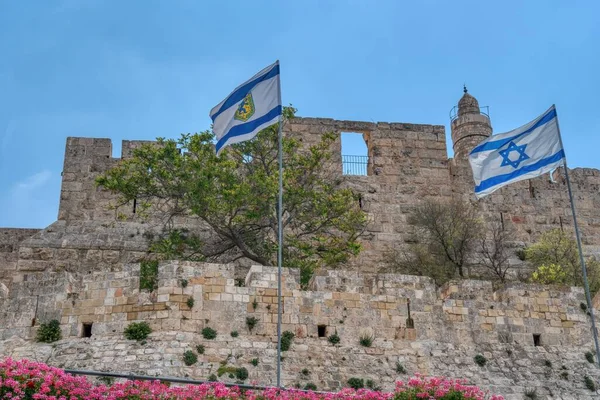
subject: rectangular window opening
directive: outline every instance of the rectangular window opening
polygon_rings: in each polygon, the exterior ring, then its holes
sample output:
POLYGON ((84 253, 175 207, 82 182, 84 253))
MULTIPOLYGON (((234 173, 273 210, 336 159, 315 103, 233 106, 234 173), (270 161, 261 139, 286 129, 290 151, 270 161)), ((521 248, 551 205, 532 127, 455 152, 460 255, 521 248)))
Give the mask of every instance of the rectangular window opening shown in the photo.
POLYGON ((371 175, 369 165, 368 134, 350 132, 341 132, 342 165, 343 175, 349 175, 366 176, 371 175))
POLYGON ((318 337, 326 337, 326 325, 318 325, 318 337))
POLYGON ((82 337, 87 338, 91 337, 92 335, 92 323, 84 323, 82 326, 82 337))
POLYGON ((535 346, 537 347, 542 345, 541 342, 541 334, 533 334, 534 347, 535 346))

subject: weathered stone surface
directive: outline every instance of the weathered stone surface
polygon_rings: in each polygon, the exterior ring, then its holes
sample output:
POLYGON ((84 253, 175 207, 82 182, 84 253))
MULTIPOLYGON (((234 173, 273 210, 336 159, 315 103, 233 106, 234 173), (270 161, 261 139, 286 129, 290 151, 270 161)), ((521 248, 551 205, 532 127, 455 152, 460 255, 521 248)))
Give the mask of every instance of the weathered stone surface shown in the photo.
MULTIPOLYGON (((351 376, 372 379, 384 388, 391 389, 397 377, 396 362, 400 362, 410 374, 418 373, 461 377, 513 399, 522 398, 525 389, 536 386, 540 395, 551 393, 558 398, 592 398, 579 377, 585 374, 598 379, 600 372, 585 360, 584 353, 592 348, 588 318, 578 305, 585 299, 581 289, 511 283, 495 291, 490 282, 465 280, 453 281, 438 289, 430 278, 390 274, 367 274, 349 271, 329 271, 314 278, 310 290, 300 290, 298 271, 284 269, 282 329, 296 333, 291 349, 284 353, 283 382, 289 386, 306 379, 301 370, 311 370, 311 379, 321 389, 340 389, 351 376), (374 335, 373 347, 361 347, 358 340, 362 334, 374 335), (483 354, 489 361, 484 367, 477 366, 472 357, 483 354), (338 345, 331 345, 325 337, 337 332, 341 340, 338 345), (409 299, 414 328, 407 327, 407 303, 409 299), (559 375, 566 371, 570 377, 566 381, 559 375), (539 335, 539 346, 535 346, 534 335, 539 335)), ((14 283, 9 297, 0 298, 0 319, 7 322, 0 329, 0 354, 42 360, 64 367, 149 374, 151 370, 161 374, 207 378, 223 362, 248 368, 251 379, 263 384, 273 384, 275 380, 276 322, 276 268, 255 265, 248 272, 244 287, 236 286, 234 266, 201 263, 169 262, 159 266, 157 297, 139 290, 139 264, 124 264, 120 273, 99 270, 88 273, 68 272, 30 272, 23 281, 14 283), (30 327, 34 318, 38 321, 59 318, 64 338, 53 347, 32 342, 37 326, 30 327), (129 322, 147 320, 154 331, 145 343, 124 340, 123 331, 129 322), (194 348, 201 343, 207 348, 196 367, 186 367, 182 362, 183 351, 194 348), (219 332, 215 340, 203 339, 200 331, 208 326, 219 332), (82 323, 92 323, 92 338, 81 338, 82 323), (246 325, 246 317, 255 317, 259 323, 250 331, 246 325), (190 311, 186 301, 197 292, 199 296, 190 311), (252 358, 260 359, 257 368, 249 364, 252 358), (183 290, 180 286, 181 278, 189 283, 183 290), (235 338, 229 334, 235 330, 240 334, 235 338)))
MULTIPOLYGON (((455 157, 448 159, 443 125, 348 121, 318 118, 297 118, 286 125, 286 134, 300 138, 305 146, 317 142, 325 131, 361 133, 368 146, 367 176, 343 175, 340 139, 333 144, 333 173, 340 175, 344 185, 360 193, 360 205, 371 221, 362 240, 364 251, 342 270, 318 272, 306 290, 300 290, 297 271, 283 270, 282 328, 296 334, 291 350, 283 355, 284 384, 313 381, 321 389, 338 389, 352 376, 372 379, 384 388, 393 388, 397 360, 411 373, 461 377, 513 399, 521 399, 525 390, 536 386, 538 395, 556 398, 593 398, 583 385, 583 374, 598 379, 599 373, 583 356, 592 349, 588 318, 579 305, 585 301, 580 289, 510 284, 496 291, 488 281, 456 281, 438 289, 429 278, 380 273, 385 253, 413 242, 415 231, 409 223, 408 213, 423 199, 465 198, 474 201, 471 171, 465 157, 473 146, 493 132, 489 118, 481 113, 474 97, 466 95, 451 126, 455 157), (360 347, 358 337, 368 327, 376 334, 372 348, 360 347), (336 332, 342 340, 336 347, 318 334, 324 329, 326 336, 336 332), (481 353, 489 360, 485 367, 478 367, 472 358, 481 353), (407 326, 409 298, 414 328, 407 326), (534 335, 540 335, 540 346, 534 346, 534 335), (311 372, 308 378, 301 371, 306 367, 311 372)), ((150 294, 139 289, 139 262, 147 255, 148 237, 160 232, 160 224, 140 219, 132 204, 121 207, 119 218, 111 205, 114 195, 95 186, 95 178, 120 160, 113 158, 111 140, 69 137, 66 145, 58 221, 42 230, 0 229, 0 356, 30 357, 66 367, 207 378, 226 358, 229 364, 248 367, 250 379, 266 385, 275 383, 277 311, 277 275, 273 267, 253 266, 246 260, 233 265, 166 262, 159 267, 158 289, 150 294), (52 347, 32 342, 40 323, 55 318, 60 321, 64 339, 52 347), (125 340, 122 333, 128 323, 145 319, 154 331, 145 345, 125 340), (197 366, 185 367, 180 354, 201 343, 207 347, 197 366), (204 340, 199 332, 207 325, 219 331, 216 340, 204 340), (92 323, 92 338, 81 338, 83 324, 92 323), (246 316, 259 321, 251 332, 246 325, 246 316), (253 357, 261 360, 257 368, 248 364, 253 357), (188 287, 180 287, 182 278, 188 280, 188 287), (232 330, 240 332, 236 339, 229 335, 232 330)), ((511 185, 476 203, 484 217, 500 219, 515 228, 514 247, 526 246, 550 228, 574 229, 563 170, 558 169, 550 182, 547 176, 511 185)), ((570 171, 586 252, 600 255, 600 170, 578 168, 570 171)), ((177 217, 175 224, 199 230, 209 240, 212 236, 210 229, 191 217, 177 217)), ((145 141, 123 141, 121 158, 126 158, 145 141)), ((510 261, 518 268, 523 265, 516 257, 510 261)))

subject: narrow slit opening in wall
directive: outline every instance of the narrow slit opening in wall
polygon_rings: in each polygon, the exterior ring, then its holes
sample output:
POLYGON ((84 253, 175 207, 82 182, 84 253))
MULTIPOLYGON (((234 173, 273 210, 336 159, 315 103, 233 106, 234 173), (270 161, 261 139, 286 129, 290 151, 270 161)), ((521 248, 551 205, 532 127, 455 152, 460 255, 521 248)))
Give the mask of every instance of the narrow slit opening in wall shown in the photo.
POLYGON ((133 214, 137 213, 136 212, 137 202, 137 198, 134 198, 133 201, 133 214))
POLYGON ((318 325, 318 337, 326 337, 326 325, 318 325))
POLYGON ((559 216, 559 220, 560 226, 561 231, 564 231, 563 224, 562 216, 559 216))
POLYGON ((534 347, 535 346, 541 346, 541 334, 533 334, 534 347))
POLYGON ((84 323, 82 326, 82 337, 87 338, 91 337, 92 335, 92 323, 84 323))
POLYGON ((534 189, 531 179, 529 182, 529 189, 531 199, 536 197, 535 191, 535 187, 534 189))
POLYGON ((369 154, 367 142, 363 133, 347 132, 342 132, 341 137, 342 165, 343 175, 360 175, 365 176, 370 175, 368 165, 369 167, 369 154))

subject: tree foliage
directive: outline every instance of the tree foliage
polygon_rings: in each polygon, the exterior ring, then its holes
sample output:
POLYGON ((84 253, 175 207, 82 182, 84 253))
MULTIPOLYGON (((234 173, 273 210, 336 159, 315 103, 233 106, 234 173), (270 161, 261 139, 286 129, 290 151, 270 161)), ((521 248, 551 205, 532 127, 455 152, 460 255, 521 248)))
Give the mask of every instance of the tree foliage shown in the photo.
MULTIPOLYGON (((138 213, 161 221, 163 229, 159 236, 152 239, 151 250, 165 258, 230 262, 244 258, 263 265, 276 265, 277 248, 278 142, 277 124, 260 132, 255 139, 230 146, 217 156, 214 149, 215 135, 210 131, 194 134, 184 134, 177 140, 159 138, 157 144, 146 144, 134 150, 132 158, 124 160, 97 179, 98 185, 119 195, 119 206, 135 200, 138 206, 138 213), (178 225, 179 217, 197 218, 198 224, 178 225)), ((284 266, 301 268, 305 279, 315 269, 322 266, 335 267, 361 251, 358 239, 366 224, 366 215, 360 210, 355 194, 342 186, 341 177, 333 175, 331 145, 337 139, 334 133, 325 133, 320 142, 309 147, 302 147, 299 140, 288 137, 283 140, 284 176, 283 224, 284 228, 284 266)), ((284 107, 284 121, 293 118, 295 110, 290 107, 284 107)))
POLYGON ((507 229, 498 221, 483 222, 474 206, 460 200, 456 199, 447 202, 428 200, 415 207, 408 220, 416 226, 417 242, 404 249, 396 250, 388 254, 387 262, 390 270, 395 272, 432 277, 440 285, 451 279, 457 274, 463 278, 467 266, 478 265, 486 268, 497 278, 504 282, 511 266, 509 262, 510 254, 508 246, 513 230, 507 229))
POLYGON ((416 226, 419 240, 425 247, 426 251, 430 254, 434 261, 444 267, 457 271, 460 277, 464 277, 464 268, 472 258, 477 246, 477 242, 482 234, 482 225, 475 208, 469 204, 457 199, 446 202, 428 200, 423 202, 414 209, 409 221, 416 226))
MULTIPOLYGON (((536 243, 528 247, 525 251, 526 260, 536 269, 532 275, 532 281, 545 284, 559 284, 577 286, 583 286, 583 277, 580 260, 577 248, 576 241, 569 235, 560 229, 554 229, 544 233, 536 243)), ((600 288, 600 263, 593 257, 587 257, 586 264, 589 283, 591 292, 596 293, 600 288)))
POLYGON ((485 230, 478 239, 479 245, 477 249, 478 253, 478 263, 486 268, 497 278, 502 282, 506 282, 508 270, 512 267, 509 261, 511 254, 508 245, 514 234, 513 230, 504 226, 500 221, 491 221, 484 224, 485 230))

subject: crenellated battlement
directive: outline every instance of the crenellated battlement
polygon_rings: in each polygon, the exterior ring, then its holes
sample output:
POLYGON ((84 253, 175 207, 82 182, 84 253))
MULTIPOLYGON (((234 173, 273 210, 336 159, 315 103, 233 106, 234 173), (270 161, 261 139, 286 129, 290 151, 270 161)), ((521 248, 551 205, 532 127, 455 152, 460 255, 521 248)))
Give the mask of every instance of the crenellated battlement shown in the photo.
MULTIPOLYGON (((361 134, 367 147, 366 166, 357 176, 344 170, 341 138, 331 148, 340 179, 359 194, 360 206, 370 221, 364 234, 362 253, 338 271, 318 271, 305 290, 300 287, 298 271, 283 269, 283 328, 297 334, 291 350, 285 354, 283 379, 287 386, 312 379, 320 389, 338 389, 350 377, 370 378, 387 388, 392 386, 398 361, 411 373, 458 375, 506 395, 507 399, 521 399, 526 388, 536 386, 541 394, 587 399, 579 373, 599 377, 583 354, 592 348, 587 314, 579 306, 584 301, 581 289, 512 283, 499 288, 486 281, 462 280, 437 288, 431 278, 382 273, 385 255, 414 241, 414 227, 408 222, 411 211, 423 200, 461 198, 476 202, 482 217, 497 220, 514 229, 514 241, 520 246, 533 242, 548 229, 572 230, 572 217, 563 169, 532 180, 514 183, 481 200, 474 199, 472 174, 465 156, 473 146, 492 133, 491 121, 480 110, 477 100, 465 93, 451 124, 455 156, 449 159, 444 125, 349 121, 320 118, 295 118, 285 125, 283 134, 294 136, 306 146, 318 142, 325 132, 361 134), (374 345, 366 349, 357 344, 360 334, 374 334, 374 345), (490 363, 484 367, 473 364, 475 354, 483 354, 490 363), (336 332, 342 341, 334 346, 326 338, 336 332), (307 367, 313 372, 310 379, 301 371, 307 367), (407 322, 409 304, 414 327, 407 322)), ((81 368, 206 378, 223 363, 247 367, 259 383, 272 385, 274 377, 277 280, 275 268, 255 266, 248 271, 248 262, 226 265, 166 261, 158 267, 158 288, 151 292, 140 289, 140 263, 147 258, 148 238, 162 229, 158 221, 140 219, 133 204, 122 206, 118 215, 112 207, 116 195, 96 186, 96 178, 148 141, 123 140, 119 159, 112 156, 112 140, 105 138, 68 137, 66 144, 58 220, 42 230, 0 229, 0 355, 46 357, 52 364, 81 368), (64 339, 53 347, 32 342, 40 322, 59 318, 64 339), (128 322, 146 320, 154 330, 146 345, 125 340, 121 334, 128 322), (182 365, 182 353, 200 344, 206 345, 206 353, 195 368, 182 365), (215 341, 204 340, 198 332, 208 325, 220 333, 215 341), (246 317, 256 317, 258 326, 253 330, 245 325, 246 317), (246 365, 253 358, 260 359, 259 367, 246 365), (234 329, 241 333, 238 340, 230 335, 234 329)), ((570 171, 585 252, 600 254, 600 170, 577 168, 570 171)), ((200 222, 180 216, 176 223, 197 228, 200 222)))

